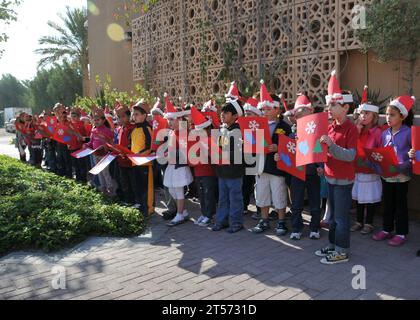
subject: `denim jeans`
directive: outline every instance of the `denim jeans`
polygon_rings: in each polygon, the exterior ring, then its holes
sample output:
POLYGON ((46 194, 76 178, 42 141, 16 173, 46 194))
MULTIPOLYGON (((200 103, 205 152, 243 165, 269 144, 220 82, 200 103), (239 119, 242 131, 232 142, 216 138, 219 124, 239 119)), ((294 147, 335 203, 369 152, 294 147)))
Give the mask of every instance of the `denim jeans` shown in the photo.
POLYGON ((202 177, 196 177, 196 181, 198 186, 200 203, 201 207, 201 211, 202 215, 207 217, 211 219, 215 215, 216 211, 217 198, 216 198, 218 183, 217 177, 211 176, 204 176, 202 177))
POLYGON ((309 206, 311 215, 310 230, 315 232, 320 230, 320 225, 321 214, 320 191, 320 177, 317 175, 308 175, 305 182, 295 177, 291 177, 291 198, 292 202, 291 206, 292 218, 291 216, 292 226, 293 232, 301 232, 304 226, 302 216, 305 192, 305 188, 307 190, 309 201, 309 206))
POLYGON ((328 191, 330 210, 331 214, 329 222, 329 237, 330 245, 335 247, 335 251, 342 253, 348 253, 350 246, 350 232, 351 216, 350 211, 352 203, 352 190, 353 184, 345 185, 336 185, 328 184, 328 191))
POLYGON ((242 186, 243 180, 242 178, 232 179, 219 178, 218 184, 219 186, 219 199, 218 208, 216 216, 216 224, 223 225, 227 225, 229 221, 230 227, 239 227, 243 225, 243 203, 242 186))

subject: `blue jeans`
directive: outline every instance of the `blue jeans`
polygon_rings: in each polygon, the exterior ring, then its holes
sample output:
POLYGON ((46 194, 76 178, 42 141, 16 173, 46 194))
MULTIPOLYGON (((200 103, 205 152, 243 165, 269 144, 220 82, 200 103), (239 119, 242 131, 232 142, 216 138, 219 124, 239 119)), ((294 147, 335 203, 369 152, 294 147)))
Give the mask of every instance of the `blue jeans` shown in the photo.
POLYGON ((291 206, 292 218, 291 216, 292 226, 293 232, 301 232, 304 226, 302 216, 303 206, 305 193, 305 189, 307 190, 309 201, 309 205, 311 216, 310 231, 317 232, 320 228, 321 211, 320 188, 320 177, 317 175, 308 175, 305 182, 297 178, 292 176, 291 181, 291 198, 292 202, 291 206))
POLYGON ((328 191, 330 210, 331 214, 329 222, 329 237, 330 245, 335 247, 336 251, 342 253, 348 253, 350 246, 350 232, 351 216, 350 211, 352 203, 352 192, 353 184, 347 185, 336 185, 328 184, 328 191))
POLYGON ((232 228, 239 227, 243 225, 243 203, 242 186, 243 180, 242 178, 234 179, 229 179, 219 178, 218 182, 219 188, 219 198, 218 209, 216 215, 216 224, 221 225, 226 225, 229 223, 232 228))

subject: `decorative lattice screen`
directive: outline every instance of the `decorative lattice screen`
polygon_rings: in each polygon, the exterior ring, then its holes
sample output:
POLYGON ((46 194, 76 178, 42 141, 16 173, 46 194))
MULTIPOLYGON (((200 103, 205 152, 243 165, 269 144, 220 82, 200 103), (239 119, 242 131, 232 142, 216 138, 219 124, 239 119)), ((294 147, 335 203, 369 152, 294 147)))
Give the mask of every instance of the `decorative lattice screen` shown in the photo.
POLYGON ((330 71, 334 68, 339 68, 339 56, 347 50, 360 48, 351 25, 354 6, 369 1, 337 0, 303 1, 299 0, 162 0, 146 14, 133 21, 133 69, 135 81, 146 81, 156 96, 167 90, 173 97, 182 96, 189 102, 200 103, 208 99, 211 94, 222 95, 226 90, 226 81, 219 81, 218 77, 224 62, 221 53, 223 43, 233 41, 238 44, 236 48, 240 53, 243 69, 249 79, 258 80, 261 75, 266 76, 271 69, 272 91, 284 93, 289 103, 293 101, 298 91, 306 91, 314 97, 315 102, 320 102, 326 88, 330 71))

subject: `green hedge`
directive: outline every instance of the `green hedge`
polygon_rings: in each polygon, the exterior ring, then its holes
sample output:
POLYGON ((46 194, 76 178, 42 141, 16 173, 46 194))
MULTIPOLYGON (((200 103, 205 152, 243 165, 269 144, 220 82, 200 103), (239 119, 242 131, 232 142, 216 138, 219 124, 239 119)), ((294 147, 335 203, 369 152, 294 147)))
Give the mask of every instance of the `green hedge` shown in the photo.
POLYGON ((92 235, 101 236, 131 236, 141 234, 144 228, 143 216, 138 210, 119 206, 92 188, 35 168, 5 156, 0 156, 0 256, 12 250, 23 249, 40 249, 47 251, 56 250, 77 243, 92 235))

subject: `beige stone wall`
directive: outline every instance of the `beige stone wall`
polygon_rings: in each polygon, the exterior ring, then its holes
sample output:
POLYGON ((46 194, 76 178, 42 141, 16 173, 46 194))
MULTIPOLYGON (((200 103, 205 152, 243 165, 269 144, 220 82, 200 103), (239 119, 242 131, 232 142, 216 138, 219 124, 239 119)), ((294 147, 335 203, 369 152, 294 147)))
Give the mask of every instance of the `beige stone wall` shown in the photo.
MULTIPOLYGON (((108 34, 108 26, 112 23, 116 22, 113 16, 118 1, 110 0, 92 0, 98 11, 98 15, 92 14, 96 11, 89 11, 88 19, 89 55, 91 83, 91 95, 94 95, 96 86, 95 80, 95 76, 98 75, 104 80, 107 73, 111 76, 113 85, 116 89, 124 91, 131 91, 134 87, 132 64, 132 44, 128 41, 113 41, 108 34)), ((122 26, 124 22, 117 22, 122 26)))

